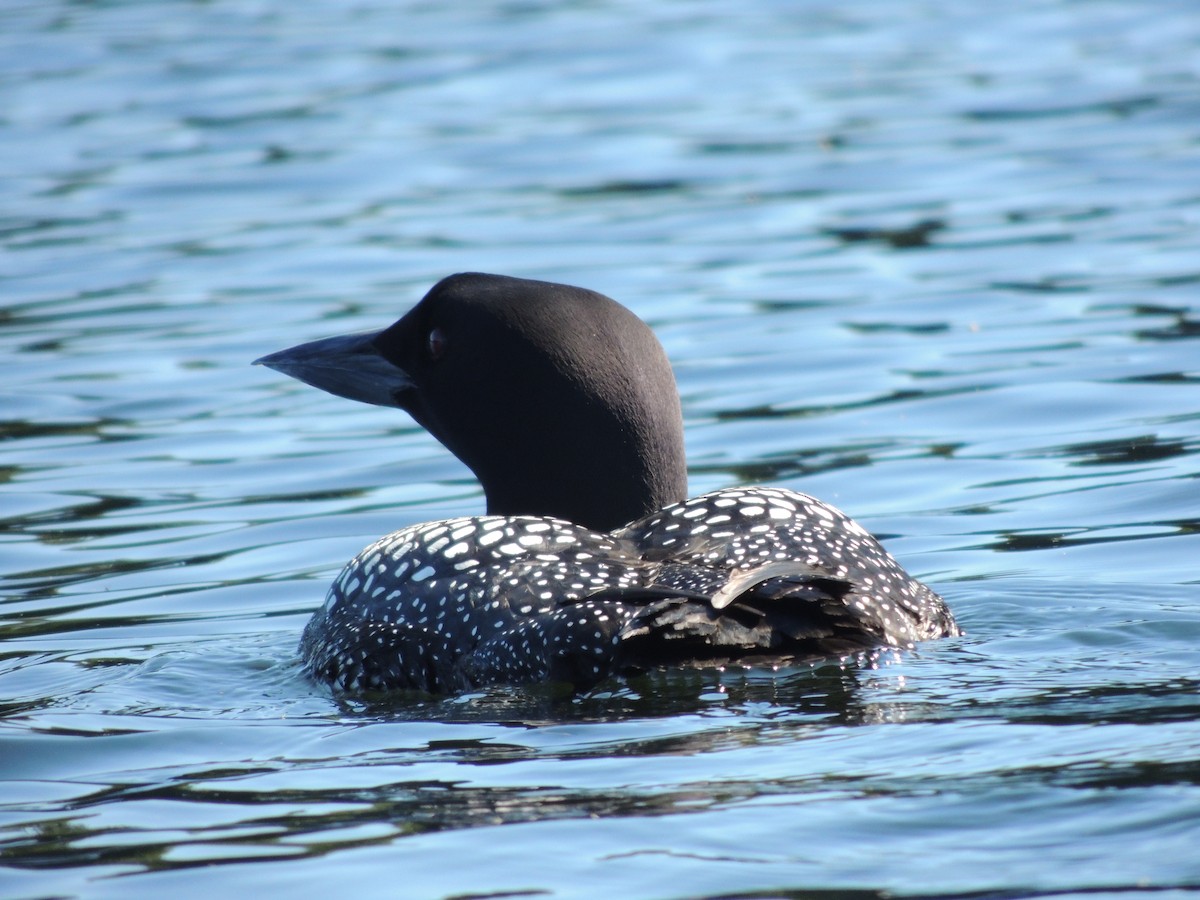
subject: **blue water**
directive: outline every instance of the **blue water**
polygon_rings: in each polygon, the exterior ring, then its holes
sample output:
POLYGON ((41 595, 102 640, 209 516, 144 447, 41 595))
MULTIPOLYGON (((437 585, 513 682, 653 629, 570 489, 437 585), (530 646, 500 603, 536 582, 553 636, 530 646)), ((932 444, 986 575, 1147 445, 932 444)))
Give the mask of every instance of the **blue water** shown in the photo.
POLYGON ((1191 0, 1037 0, 1008 4, 932 2, 346 2, 6 2, 0 18, 0 896, 560 896, 567 897, 1200 895, 1200 8, 1191 0), (448 699, 335 697, 298 671, 297 636, 340 566, 372 538, 409 523, 482 510, 472 476, 401 413, 343 402, 248 364, 256 356, 306 339, 389 324, 445 273, 488 270, 583 285, 619 298, 653 325, 673 359, 684 401, 693 493, 742 482, 795 487, 842 506, 948 599, 968 634, 876 661, 774 671, 661 671, 569 700, 550 691, 498 689, 448 699))

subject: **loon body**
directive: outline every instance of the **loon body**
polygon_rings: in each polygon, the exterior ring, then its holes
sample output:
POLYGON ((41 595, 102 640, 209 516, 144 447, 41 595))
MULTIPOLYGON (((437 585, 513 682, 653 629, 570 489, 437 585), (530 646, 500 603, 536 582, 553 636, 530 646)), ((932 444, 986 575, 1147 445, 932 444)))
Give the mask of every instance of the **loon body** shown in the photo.
POLYGON ((474 471, 485 491, 488 514, 410 526, 378 540, 347 564, 305 630, 300 649, 308 672, 342 689, 455 691, 487 684, 565 681, 584 689, 614 674, 671 663, 811 660, 960 633, 942 598, 905 572, 869 533, 838 510, 807 495, 775 487, 735 487, 687 499, 682 417, 671 366, 650 328, 617 302, 585 289, 493 275, 461 274, 441 280, 409 313, 383 331, 314 341, 264 357, 257 362, 339 396, 404 409, 474 471))

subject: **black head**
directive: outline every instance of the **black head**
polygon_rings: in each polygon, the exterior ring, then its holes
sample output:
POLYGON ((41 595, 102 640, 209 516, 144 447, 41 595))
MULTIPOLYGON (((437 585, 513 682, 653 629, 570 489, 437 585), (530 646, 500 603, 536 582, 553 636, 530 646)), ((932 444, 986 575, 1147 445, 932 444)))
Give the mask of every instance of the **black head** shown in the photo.
POLYGON ((489 513, 558 516, 592 528, 610 530, 686 496, 686 477, 680 405, 671 367, 653 332, 625 307, 598 293, 566 285, 474 273, 451 276, 441 281, 404 317, 381 332, 325 339, 275 353, 256 361, 339 396, 406 410, 475 473, 485 490, 489 513))

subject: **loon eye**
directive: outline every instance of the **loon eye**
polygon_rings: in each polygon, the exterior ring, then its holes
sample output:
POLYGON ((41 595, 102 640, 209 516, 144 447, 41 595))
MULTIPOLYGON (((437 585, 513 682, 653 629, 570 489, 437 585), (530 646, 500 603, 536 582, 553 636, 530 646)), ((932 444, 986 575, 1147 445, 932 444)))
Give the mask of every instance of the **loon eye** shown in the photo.
POLYGON ((429 331, 427 342, 427 350, 430 360, 436 362, 444 355, 447 346, 447 342, 444 334, 440 328, 434 327, 429 331))

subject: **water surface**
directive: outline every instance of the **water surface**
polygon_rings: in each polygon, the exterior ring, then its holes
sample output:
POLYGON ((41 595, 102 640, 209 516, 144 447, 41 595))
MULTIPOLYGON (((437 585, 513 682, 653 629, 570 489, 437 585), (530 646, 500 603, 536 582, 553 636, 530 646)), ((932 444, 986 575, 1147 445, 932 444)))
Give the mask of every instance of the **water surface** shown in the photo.
POLYGON ((3 896, 208 896, 217 891, 384 896, 639 896, 1200 894, 1200 13, 1191 2, 755 3, 67 3, 8 3, 0 18, 0 888, 3 896), (299 673, 295 642, 338 568, 369 540, 405 524, 482 510, 471 474, 399 412, 356 406, 255 368, 249 360, 305 339, 387 325, 443 275, 465 269, 584 284, 620 299, 653 325, 674 362, 684 403, 693 493, 742 482, 786 485, 839 504, 948 598, 968 634, 901 655, 782 671, 666 671, 568 699, 552 691, 499 689, 445 698, 337 698, 299 673))

